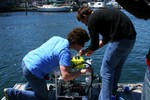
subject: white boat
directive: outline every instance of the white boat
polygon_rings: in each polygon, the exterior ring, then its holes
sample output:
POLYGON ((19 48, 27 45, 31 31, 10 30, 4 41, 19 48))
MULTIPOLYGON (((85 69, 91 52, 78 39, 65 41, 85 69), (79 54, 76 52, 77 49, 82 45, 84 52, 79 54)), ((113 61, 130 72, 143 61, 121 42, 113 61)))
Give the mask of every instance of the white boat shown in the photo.
POLYGON ((37 10, 39 11, 46 12, 67 12, 71 11, 71 6, 62 5, 52 4, 48 4, 50 5, 37 6, 37 10))
POLYGON ((98 9, 105 8, 105 2, 99 1, 94 2, 96 1, 92 2, 88 2, 88 6, 92 9, 98 9))
POLYGON ((106 7, 110 8, 121 9, 122 7, 115 1, 108 1, 110 2, 106 3, 106 7))

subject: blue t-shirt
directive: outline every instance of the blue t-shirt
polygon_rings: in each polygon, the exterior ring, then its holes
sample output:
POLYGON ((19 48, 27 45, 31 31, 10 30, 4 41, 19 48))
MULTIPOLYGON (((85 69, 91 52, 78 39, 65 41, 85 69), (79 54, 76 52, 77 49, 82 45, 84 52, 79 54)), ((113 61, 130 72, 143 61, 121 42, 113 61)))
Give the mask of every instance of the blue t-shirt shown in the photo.
POLYGON ((43 79, 44 76, 49 73, 54 71, 57 67, 61 65, 65 66, 69 66, 71 65, 70 60, 71 62, 71 55, 69 47, 69 43, 68 40, 57 36, 55 36, 51 38, 46 42, 42 45, 36 49, 29 52, 23 59, 24 62, 26 66, 31 73, 39 78, 43 79))

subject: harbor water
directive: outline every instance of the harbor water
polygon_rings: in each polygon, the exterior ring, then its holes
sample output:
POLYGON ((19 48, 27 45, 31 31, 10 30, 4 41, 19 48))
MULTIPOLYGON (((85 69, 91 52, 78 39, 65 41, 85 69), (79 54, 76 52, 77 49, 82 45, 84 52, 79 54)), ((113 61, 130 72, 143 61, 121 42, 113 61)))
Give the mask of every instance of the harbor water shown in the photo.
MULTIPOLYGON (((27 16, 24 12, 12 12, 10 13, 0 13, 0 98, 4 97, 3 96, 3 88, 10 87, 14 87, 15 83, 19 83, 26 82, 25 78, 22 75, 21 62, 23 57, 30 51, 36 48, 53 36, 60 36, 65 38, 70 31, 71 30, 76 27, 81 27, 87 30, 88 31, 86 26, 76 20, 76 12, 61 12, 57 13, 43 12, 28 12, 27 16)), ((148 20, 138 19, 124 10, 122 10, 131 20, 134 24, 135 28, 137 32, 137 37, 135 45, 125 64, 124 65, 121 78, 120 81, 122 83, 131 83, 142 82, 144 77, 145 71, 146 70, 145 57, 150 47, 150 20, 148 20)), ((103 55, 107 46, 106 44, 106 46, 94 52, 90 59, 92 59, 92 65, 94 69, 94 72, 99 74, 100 66, 102 61, 103 55)), ((76 54, 78 52, 72 51, 72 56, 76 54)), ((87 47, 89 43, 89 42, 84 46, 87 47)), ((86 60, 89 57, 85 57, 86 60)))

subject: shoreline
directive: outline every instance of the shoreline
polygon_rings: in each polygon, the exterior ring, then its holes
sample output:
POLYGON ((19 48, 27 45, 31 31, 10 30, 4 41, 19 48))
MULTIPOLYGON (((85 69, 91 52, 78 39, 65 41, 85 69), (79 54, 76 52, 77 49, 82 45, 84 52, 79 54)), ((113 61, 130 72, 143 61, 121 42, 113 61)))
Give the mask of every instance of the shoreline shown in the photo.
POLYGON ((5 13, 14 12, 18 11, 16 12, 23 11, 28 11, 32 12, 33 11, 37 11, 37 8, 33 7, 31 8, 32 7, 25 9, 27 8, 15 8, 5 7, 7 8, 2 8, 0 11, 0 13, 5 13))

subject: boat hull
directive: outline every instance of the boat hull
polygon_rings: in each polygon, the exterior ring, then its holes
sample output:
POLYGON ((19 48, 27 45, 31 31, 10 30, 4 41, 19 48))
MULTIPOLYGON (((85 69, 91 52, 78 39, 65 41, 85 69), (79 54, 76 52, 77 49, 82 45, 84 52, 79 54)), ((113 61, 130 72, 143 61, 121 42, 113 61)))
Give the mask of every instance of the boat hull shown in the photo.
POLYGON ((71 11, 71 7, 69 6, 59 6, 61 7, 53 6, 42 7, 44 6, 40 7, 37 7, 37 10, 41 12, 67 12, 71 11))

